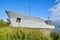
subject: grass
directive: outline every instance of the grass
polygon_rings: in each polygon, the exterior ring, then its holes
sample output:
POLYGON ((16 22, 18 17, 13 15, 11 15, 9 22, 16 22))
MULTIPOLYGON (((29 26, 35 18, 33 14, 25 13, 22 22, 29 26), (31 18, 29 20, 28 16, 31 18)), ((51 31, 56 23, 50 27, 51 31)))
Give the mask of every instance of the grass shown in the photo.
POLYGON ((21 28, 17 27, 18 28, 14 27, 0 27, 0 40, 53 40, 49 37, 45 37, 43 34, 42 30, 40 29, 35 29, 27 28, 23 28, 19 27, 21 28))

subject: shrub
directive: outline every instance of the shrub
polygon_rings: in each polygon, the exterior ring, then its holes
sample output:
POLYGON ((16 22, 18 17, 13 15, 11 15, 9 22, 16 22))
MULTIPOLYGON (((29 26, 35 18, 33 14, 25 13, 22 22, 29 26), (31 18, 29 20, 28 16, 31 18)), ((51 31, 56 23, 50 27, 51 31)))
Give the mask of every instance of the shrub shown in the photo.
POLYGON ((7 23, 2 20, 0 20, 0 27, 6 27, 7 25, 7 23))
POLYGON ((54 32, 50 34, 52 35, 50 36, 54 39, 52 40, 60 40, 60 33, 58 32, 59 33, 54 32))

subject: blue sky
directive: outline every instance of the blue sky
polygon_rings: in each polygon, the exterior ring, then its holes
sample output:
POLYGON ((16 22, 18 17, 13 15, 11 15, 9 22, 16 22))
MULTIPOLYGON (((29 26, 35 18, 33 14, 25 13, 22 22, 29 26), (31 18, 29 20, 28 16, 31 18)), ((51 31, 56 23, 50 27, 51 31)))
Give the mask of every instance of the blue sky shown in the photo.
POLYGON ((55 1, 56 0, 29 0, 30 1, 30 3, 28 3, 28 0, 5 0, 0 0, 0 19, 4 19, 4 20, 8 18, 7 13, 6 15, 5 10, 7 10, 19 12, 26 14, 28 14, 28 5, 30 4, 31 8, 30 11, 30 15, 34 17, 40 18, 44 18, 44 19, 50 16, 52 14, 47 10, 49 9, 56 4, 55 1))

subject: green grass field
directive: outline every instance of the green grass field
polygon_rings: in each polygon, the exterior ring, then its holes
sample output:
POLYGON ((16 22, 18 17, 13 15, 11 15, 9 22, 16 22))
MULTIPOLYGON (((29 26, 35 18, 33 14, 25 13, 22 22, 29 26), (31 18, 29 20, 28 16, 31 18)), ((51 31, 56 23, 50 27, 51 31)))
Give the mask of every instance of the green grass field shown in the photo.
POLYGON ((14 27, 16 28, 12 27, 0 27, 0 40, 53 40, 49 37, 44 36, 41 30, 39 29, 33 29, 29 28, 31 29, 27 28, 21 28, 17 27, 19 28, 14 27))

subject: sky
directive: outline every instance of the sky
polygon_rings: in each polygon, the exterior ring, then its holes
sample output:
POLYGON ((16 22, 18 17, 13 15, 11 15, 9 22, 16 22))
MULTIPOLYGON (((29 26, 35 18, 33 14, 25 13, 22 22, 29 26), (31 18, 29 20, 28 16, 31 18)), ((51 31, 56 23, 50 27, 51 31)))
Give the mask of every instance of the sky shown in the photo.
MULTIPOLYGON (((54 6, 59 4, 59 0, 0 0, 0 19, 3 19, 6 20, 8 17, 6 13, 6 12, 5 12, 6 10, 10 10, 10 11, 16 11, 16 12, 20 12, 24 14, 28 14, 29 16, 28 7, 30 5, 30 16, 37 17, 37 18, 47 19, 48 17, 51 17, 52 18, 52 16, 55 16, 55 14, 52 12, 53 11, 52 9, 53 9, 54 6)), ((54 19, 55 17, 53 17, 54 19)), ((55 11, 54 12, 55 12, 55 11)))

